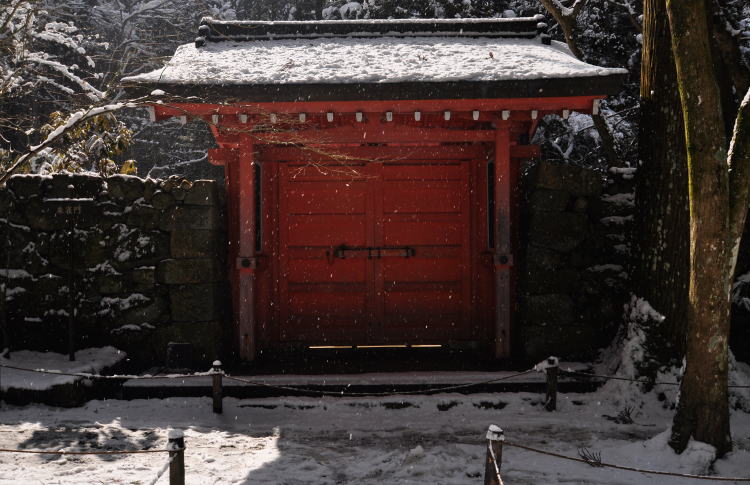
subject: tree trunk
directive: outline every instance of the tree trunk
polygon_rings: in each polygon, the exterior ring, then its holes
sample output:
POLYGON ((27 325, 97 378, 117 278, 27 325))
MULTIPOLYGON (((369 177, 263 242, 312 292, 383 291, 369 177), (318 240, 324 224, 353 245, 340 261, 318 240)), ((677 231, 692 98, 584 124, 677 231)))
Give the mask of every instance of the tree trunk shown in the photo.
POLYGON ((686 367, 680 389, 680 399, 674 420, 670 445, 678 452, 684 451, 690 437, 715 446, 720 456, 731 450, 727 386, 728 364, 729 301, 731 253, 727 239, 730 229, 729 218, 730 196, 725 132, 721 109, 721 99, 713 70, 705 0, 666 0, 685 129, 687 152, 690 208, 690 273, 686 367))
POLYGON ((644 0, 640 96, 641 116, 639 131, 639 164, 636 191, 635 227, 639 228, 634 237, 633 271, 635 286, 641 296, 648 300, 654 308, 667 318, 655 328, 648 328, 648 341, 655 343, 649 350, 658 363, 664 365, 679 363, 684 355, 687 318, 689 270, 689 221, 687 171, 683 120, 679 96, 665 0, 644 0))
POLYGON ((577 17, 587 0, 577 0, 572 4, 570 8, 566 8, 558 0, 540 0, 545 8, 554 18, 558 23, 563 34, 566 42, 573 55, 579 59, 583 60, 583 55, 576 42, 576 37, 577 17))

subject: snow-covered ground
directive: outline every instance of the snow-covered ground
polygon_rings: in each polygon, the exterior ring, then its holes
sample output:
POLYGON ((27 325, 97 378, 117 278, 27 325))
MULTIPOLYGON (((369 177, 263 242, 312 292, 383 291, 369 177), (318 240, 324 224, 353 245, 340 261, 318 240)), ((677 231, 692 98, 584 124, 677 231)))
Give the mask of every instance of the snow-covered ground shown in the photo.
MULTIPOLYGON (((13 352, 10 359, 0 356, 0 364, 23 368, 51 370, 55 372, 68 373, 89 373, 96 374, 120 362, 126 357, 125 353, 111 346, 99 348, 89 348, 77 350, 75 355, 76 361, 69 361, 69 355, 52 352, 43 352, 23 350, 13 352)), ((78 377, 45 373, 34 373, 3 367, 0 371, 0 390, 6 390, 12 388, 30 390, 46 390, 59 385, 69 384, 82 379, 78 377)))
MULTIPOLYGON (((164 448, 169 427, 186 430, 186 471, 188 484, 475 484, 483 482, 486 428, 493 423, 505 428, 507 440, 577 457, 580 447, 601 453, 602 461, 645 468, 702 474, 711 473, 727 476, 750 476, 750 413, 733 410, 732 421, 735 451, 712 466, 713 450, 705 444, 693 443, 683 456, 674 455, 666 444, 666 431, 674 411, 664 408, 657 393, 648 393, 632 412, 633 424, 618 424, 612 420, 623 411, 624 402, 636 402, 622 383, 611 383, 595 393, 559 395, 559 412, 547 413, 541 406, 542 396, 530 393, 420 396, 373 398, 270 398, 250 400, 224 399, 224 415, 214 415, 208 398, 123 401, 92 401, 82 408, 62 409, 42 406, 4 407, 0 411, 0 448, 87 450, 164 448)), ((147 484, 153 479, 166 457, 160 454, 88 456, 31 455, 0 453, 0 484, 147 484)), ((505 484, 683 484, 687 480, 591 467, 506 446, 502 466, 505 484)), ((157 483, 169 483, 165 475, 157 483)))

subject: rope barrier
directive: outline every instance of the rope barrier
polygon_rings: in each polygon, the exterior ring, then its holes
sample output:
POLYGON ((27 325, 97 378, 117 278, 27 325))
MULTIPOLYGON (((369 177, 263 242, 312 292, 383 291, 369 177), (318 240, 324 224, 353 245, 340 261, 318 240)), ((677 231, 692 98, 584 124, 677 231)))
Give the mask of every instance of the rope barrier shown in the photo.
POLYGON ((109 375, 105 375, 85 373, 68 372, 46 369, 35 369, 27 368, 0 363, 0 368, 12 369, 20 371, 62 376, 78 377, 88 379, 106 379, 129 380, 162 379, 179 379, 201 377, 211 376, 214 372, 202 372, 190 374, 176 374, 154 375, 129 375, 125 374, 109 375))
POLYGON ((128 450, 116 451, 112 450, 94 451, 77 451, 55 450, 31 450, 9 449, 0 449, 0 453, 12 453, 35 454, 48 454, 71 455, 107 455, 130 454, 162 453, 168 453, 175 450, 164 449, 148 450, 128 450))
POLYGON ((614 376, 599 374, 584 372, 569 370, 571 369, 565 370, 561 369, 561 373, 569 375, 575 375, 585 377, 607 379, 643 383, 643 384, 662 385, 679 385, 679 382, 653 381, 654 380, 642 379, 630 378, 619 376, 614 376))
POLYGON ((170 472, 169 481, 170 485, 185 485, 185 469, 184 460, 185 442, 182 430, 176 429, 170 429, 167 435, 168 443, 166 449, 117 450, 73 451, 69 451, 64 449, 48 450, 6 449, 0 447, 0 453, 12 453, 42 455, 123 455, 138 454, 169 453, 168 459, 161 467, 154 478, 150 480, 149 485, 154 485, 164 474, 169 468, 170 472))
MULTIPOLYGON (((594 378, 598 378, 610 380, 616 380, 634 382, 645 384, 658 385, 664 385, 679 386, 680 382, 673 382, 659 381, 644 379, 629 378, 621 376, 616 376, 592 373, 576 371, 570 369, 566 370, 560 369, 563 374, 594 378)), ((746 389, 750 388, 750 385, 728 385, 728 388, 741 389, 746 389)))
MULTIPOLYGON (((354 393, 342 391, 338 392, 326 391, 294 386, 286 386, 274 385, 262 382, 234 377, 224 374, 224 378, 256 386, 303 393, 310 393, 322 395, 341 396, 378 396, 401 395, 414 395, 450 391, 499 382, 531 373, 535 369, 530 369, 518 373, 480 382, 426 389, 417 391, 370 392, 354 393)), ((88 379, 116 379, 120 380, 159 379, 179 379, 211 376, 216 373, 212 371, 190 374, 141 375, 111 375, 107 376, 96 374, 67 372, 43 369, 32 369, 0 363, 0 368, 53 375, 76 377, 88 379)))
MULTIPOLYGON (((224 378, 252 385, 294 392, 336 396, 378 396, 401 395, 414 395, 449 391, 489 384, 528 374, 537 370, 535 365, 535 368, 508 376, 479 382, 413 391, 373 392, 354 393, 325 391, 295 386, 284 386, 268 384, 263 382, 234 377, 224 374, 224 378)), ((33 369, 0 363, 0 368, 52 375, 75 377, 87 379, 131 380, 166 379, 183 379, 212 376, 216 373, 212 371, 189 374, 143 375, 130 375, 126 374, 112 375, 105 375, 86 373, 67 372, 45 369, 33 369)), ((563 375, 624 381, 655 385, 679 386, 680 382, 671 382, 632 378, 594 373, 560 369, 563 375)), ((750 385, 728 385, 728 389, 750 389, 750 385)))
POLYGON ((512 442, 506 441, 503 443, 507 446, 511 446, 536 453, 574 462, 584 463, 591 466, 612 468, 615 469, 656 475, 669 476, 681 478, 704 480, 733 482, 750 482, 750 477, 727 477, 687 474, 645 469, 619 465, 598 461, 594 461, 581 458, 572 457, 558 453, 543 450, 512 442))
POLYGON ((404 395, 417 395, 431 393, 443 392, 483 385, 506 380, 528 374, 534 372, 534 368, 518 373, 480 382, 426 389, 422 390, 408 391, 376 392, 349 392, 343 391, 337 392, 312 389, 294 386, 288 386, 274 385, 262 382, 224 375, 224 378, 252 385, 280 390, 333 396, 381 396, 404 395))
POLYGON ((171 455, 168 459, 163 465, 161 469, 157 472, 157 474, 155 478, 149 482, 149 485, 155 485, 156 483, 170 467, 170 466, 175 458, 176 455, 171 455))

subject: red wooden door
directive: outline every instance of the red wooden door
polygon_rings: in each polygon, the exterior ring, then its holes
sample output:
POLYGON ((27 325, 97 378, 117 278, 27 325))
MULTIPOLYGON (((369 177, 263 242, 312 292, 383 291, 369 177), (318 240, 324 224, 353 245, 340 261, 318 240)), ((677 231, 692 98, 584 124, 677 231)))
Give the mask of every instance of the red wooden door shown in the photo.
POLYGON ((466 339, 473 335, 469 316, 471 297, 470 257, 469 164, 465 162, 445 163, 410 161, 405 163, 368 164, 322 168, 308 165, 280 164, 279 190, 280 254, 279 308, 281 340, 318 344, 396 344, 445 343, 454 339, 466 339))
POLYGON ((410 258, 396 257, 381 258, 375 261, 376 289, 378 295, 382 290, 382 312, 374 321, 375 331, 382 331, 382 337, 386 342, 437 343, 452 339, 467 338, 470 333, 468 313, 470 308, 469 241, 468 163, 382 165, 381 173, 381 193, 376 197, 378 224, 376 228, 377 243, 389 247, 406 247, 414 249, 410 258))

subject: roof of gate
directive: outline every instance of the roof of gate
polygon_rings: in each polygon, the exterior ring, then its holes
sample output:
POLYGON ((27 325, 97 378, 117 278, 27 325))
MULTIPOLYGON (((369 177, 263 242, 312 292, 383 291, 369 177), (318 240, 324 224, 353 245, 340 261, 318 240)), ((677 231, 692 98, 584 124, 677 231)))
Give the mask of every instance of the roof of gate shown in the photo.
POLYGON ((626 73, 624 69, 599 67, 580 61, 572 55, 564 44, 550 41, 541 16, 523 18, 370 20, 291 22, 223 22, 207 18, 202 20, 195 43, 180 46, 170 61, 162 69, 122 79, 122 84, 133 94, 146 94, 155 88, 174 95, 195 96, 205 101, 310 101, 333 100, 497 98, 603 95, 618 92, 626 73))

